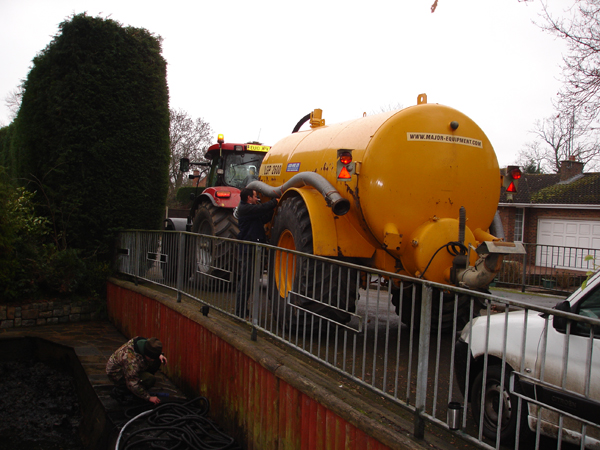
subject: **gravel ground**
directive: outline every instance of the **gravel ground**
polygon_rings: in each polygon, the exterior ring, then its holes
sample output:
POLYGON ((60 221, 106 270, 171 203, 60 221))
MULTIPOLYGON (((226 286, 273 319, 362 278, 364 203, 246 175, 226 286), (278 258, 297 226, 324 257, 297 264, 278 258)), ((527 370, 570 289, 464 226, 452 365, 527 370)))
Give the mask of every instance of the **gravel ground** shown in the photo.
POLYGON ((81 417, 74 379, 66 373, 34 360, 22 361, 0 362, 0 437, 0 450, 56 450, 84 450, 78 435, 81 417))

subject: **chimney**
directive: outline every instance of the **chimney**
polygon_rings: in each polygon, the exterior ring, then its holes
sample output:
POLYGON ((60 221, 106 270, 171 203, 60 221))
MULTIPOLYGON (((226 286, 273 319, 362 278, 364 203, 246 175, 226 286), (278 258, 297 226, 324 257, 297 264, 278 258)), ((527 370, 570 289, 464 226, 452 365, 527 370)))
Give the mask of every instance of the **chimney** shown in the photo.
POLYGON ((560 181, 564 181, 572 178, 578 175, 582 174, 583 170, 584 163, 575 160, 575 156, 569 156, 569 159, 561 162, 559 173, 560 177, 560 181))

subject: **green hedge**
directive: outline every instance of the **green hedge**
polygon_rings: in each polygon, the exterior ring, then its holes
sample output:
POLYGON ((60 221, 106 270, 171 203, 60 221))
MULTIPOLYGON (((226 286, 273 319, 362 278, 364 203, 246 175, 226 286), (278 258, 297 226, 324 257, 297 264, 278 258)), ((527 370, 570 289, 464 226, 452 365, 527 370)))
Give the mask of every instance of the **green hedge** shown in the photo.
POLYGON ((24 83, 24 93, 8 150, 3 146, 11 174, 16 170, 20 178, 25 179, 29 189, 37 191, 36 201, 43 207, 42 213, 52 220, 59 247, 83 249, 82 257, 110 254, 110 243, 115 231, 122 228, 159 229, 163 217, 168 185, 169 143, 169 116, 165 61, 161 55, 161 39, 144 29, 125 27, 113 20, 79 14, 60 24, 60 31, 45 49, 34 58, 33 66, 24 83))
POLYGON ((176 198, 179 203, 183 205, 191 205, 192 201, 193 201, 191 195, 199 196, 203 191, 206 187, 199 187, 185 186, 187 187, 182 187, 177 190, 176 198))
POLYGON ((14 125, 12 124, 2 128, 0 128, 0 166, 2 166, 11 177, 16 177, 17 173, 17 169, 15 157, 15 153, 12 149, 14 132, 14 125))

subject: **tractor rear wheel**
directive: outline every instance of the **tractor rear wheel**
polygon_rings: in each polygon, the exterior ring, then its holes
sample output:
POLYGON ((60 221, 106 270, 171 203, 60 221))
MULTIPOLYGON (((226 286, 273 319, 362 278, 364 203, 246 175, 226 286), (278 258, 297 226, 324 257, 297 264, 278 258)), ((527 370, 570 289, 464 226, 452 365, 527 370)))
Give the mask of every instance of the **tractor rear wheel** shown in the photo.
MULTIPOLYGON (((191 247, 190 266, 193 271, 191 275, 199 279, 201 286, 217 286, 218 282, 223 286, 233 287, 235 280, 235 269, 237 265, 237 252, 234 243, 210 238, 195 237, 194 243, 191 247), (218 280, 225 280, 224 284, 218 280)), ((215 206, 210 203, 203 203, 198 208, 193 223, 192 232, 202 235, 236 239, 239 232, 237 220, 233 215, 233 210, 215 206)))
MULTIPOLYGON (((273 313, 286 328, 295 330, 297 327, 308 330, 312 323, 318 328, 318 317, 312 321, 313 313, 343 324, 348 323, 356 309, 356 302, 359 298, 357 283, 357 271, 295 255, 288 252, 277 250, 275 254, 274 263, 270 273, 270 286, 275 286, 271 296, 275 301, 273 313)), ((312 229, 308 210, 301 197, 291 197, 280 203, 271 234, 271 243, 280 248, 313 254, 312 229)))

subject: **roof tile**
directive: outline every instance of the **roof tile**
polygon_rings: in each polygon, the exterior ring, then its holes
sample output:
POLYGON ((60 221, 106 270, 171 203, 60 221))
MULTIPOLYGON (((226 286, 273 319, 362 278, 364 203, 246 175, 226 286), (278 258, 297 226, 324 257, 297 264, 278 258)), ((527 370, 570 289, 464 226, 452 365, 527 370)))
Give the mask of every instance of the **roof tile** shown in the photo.
MULTIPOLYGON (((513 195, 512 203, 553 204, 600 204, 600 173, 584 173, 561 183, 559 174, 524 174, 519 181, 517 188, 518 192, 513 195)), ((507 203, 506 193, 502 192, 500 198, 501 203, 507 203)))

